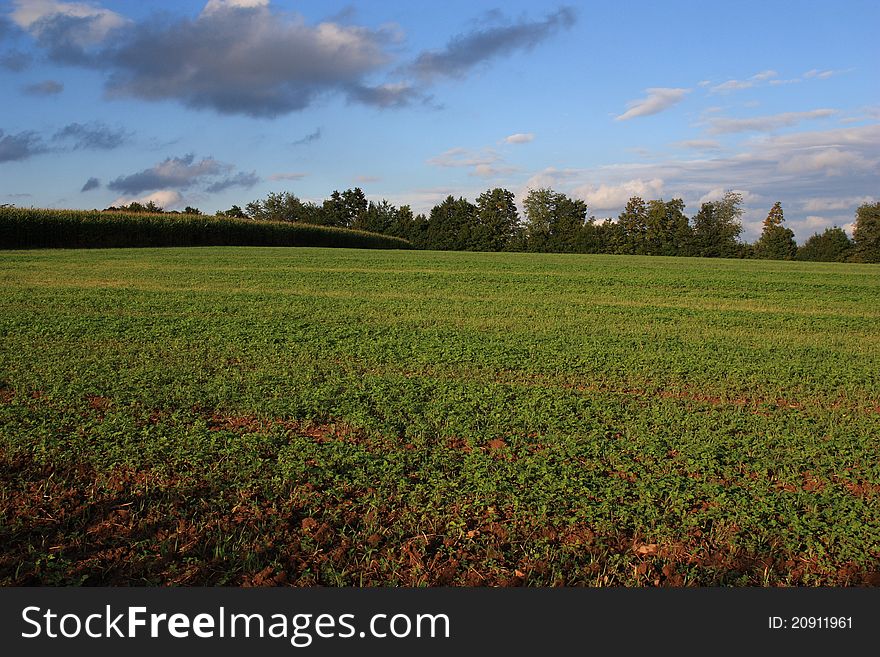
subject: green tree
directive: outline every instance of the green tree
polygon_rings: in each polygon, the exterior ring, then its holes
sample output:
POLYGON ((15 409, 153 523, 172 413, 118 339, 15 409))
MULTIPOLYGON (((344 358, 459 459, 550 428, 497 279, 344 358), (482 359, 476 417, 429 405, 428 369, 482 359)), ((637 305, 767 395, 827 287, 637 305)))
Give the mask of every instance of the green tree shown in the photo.
POLYGON ((827 228, 821 235, 817 233, 812 236, 800 247, 796 256, 798 260, 811 261, 836 262, 845 261, 850 254, 853 244, 843 229, 836 227, 827 228))
POLYGON ((286 191, 280 193, 270 192, 265 199, 253 201, 247 204, 244 212, 251 219, 267 221, 298 222, 304 222, 306 213, 306 205, 301 200, 291 193, 286 191))
POLYGON ((624 254, 647 254, 646 238, 647 234, 647 205, 641 197, 633 196, 628 201, 623 212, 618 217, 619 232, 616 252, 624 254))
POLYGON ((648 202, 645 214, 644 252, 653 255, 661 255, 672 256, 685 254, 692 237, 688 219, 684 213, 685 205, 683 199, 674 199, 668 202, 660 200, 652 200, 648 202))
POLYGON ((526 216, 526 221, 524 226, 527 249, 534 252, 576 252, 584 238, 583 232, 587 213, 587 206, 583 201, 570 198, 564 194, 545 188, 535 190, 530 190, 523 202, 526 216))
POLYGON ((455 199, 451 194, 441 203, 433 207, 431 211, 425 236, 425 248, 437 250, 467 250, 471 242, 471 233, 476 223, 477 208, 464 198, 455 199))
POLYGON ((691 250, 693 255, 704 257, 737 257, 741 252, 741 245, 737 241, 743 229, 741 222, 742 210, 742 195, 738 193, 728 190, 719 201, 703 203, 698 213, 694 216, 692 229, 693 235, 691 250))
POLYGON ((477 198, 477 224, 471 236, 472 240, 471 249, 481 251, 500 251, 505 249, 511 241, 516 233, 519 222, 519 216, 514 199, 514 194, 506 189, 497 188, 486 191, 477 198))
POLYGON ((777 201, 773 206, 764 222, 761 236, 754 246, 755 257, 764 259, 791 260, 797 255, 797 245, 795 241, 793 231, 783 226, 784 216, 781 203, 777 201))
POLYGON ((358 208, 358 214, 354 216, 350 226, 355 229, 385 234, 389 233, 397 217, 397 209, 386 200, 383 199, 380 203, 369 202, 365 210, 361 211, 358 208))
POLYGON ((874 263, 880 262, 880 201, 872 204, 865 203, 857 209, 855 225, 853 231, 854 250, 853 255, 854 259, 861 262, 874 263))
POLYGON ((237 205, 233 205, 230 209, 223 211, 217 212, 218 216, 223 216, 233 218, 247 218, 247 216, 243 210, 237 205))

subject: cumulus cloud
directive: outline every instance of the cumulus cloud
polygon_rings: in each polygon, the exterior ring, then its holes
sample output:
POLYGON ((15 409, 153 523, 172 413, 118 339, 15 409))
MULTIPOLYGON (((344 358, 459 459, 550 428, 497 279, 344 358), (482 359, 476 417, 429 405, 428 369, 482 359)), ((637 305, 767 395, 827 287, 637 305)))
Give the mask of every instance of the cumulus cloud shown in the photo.
POLYGON ((48 96, 60 94, 63 91, 64 87, 63 83, 53 80, 46 80, 44 81, 24 86, 22 90, 25 94, 35 96, 48 96))
POLYGON ((112 150, 124 144, 129 139, 129 134, 121 128, 112 128, 100 122, 93 122, 88 124, 72 123, 57 131, 53 137, 53 141, 69 143, 74 150, 112 150))
POLYGON ((233 187, 238 187, 248 189, 260 182, 259 176, 254 172, 247 173, 243 172, 239 172, 233 176, 216 181, 208 186, 205 191, 211 193, 217 193, 233 187))
MULTIPOLYGON (((430 80, 439 77, 460 78, 476 66, 497 56, 508 54, 520 50, 529 51, 561 30, 570 28, 576 23, 575 11, 569 7, 563 7, 543 19, 530 21, 522 20, 516 23, 503 25, 492 25, 454 36, 443 49, 422 52, 407 69, 423 80, 430 80)), ((500 15, 495 11, 489 18, 497 20, 500 15)))
POLYGON ((95 177, 90 177, 82 187, 80 191, 82 193, 90 191, 99 188, 101 184, 99 179, 95 177))
POLYGON ((830 109, 816 109, 811 111, 797 112, 789 112, 772 115, 740 119, 718 117, 710 120, 709 134, 725 134, 743 132, 769 132, 780 128, 793 126, 803 121, 829 117, 836 114, 838 110, 830 109))
POLYGON ((259 117, 274 117, 303 109, 327 93, 337 93, 355 101, 382 107, 401 106, 420 96, 417 91, 402 83, 368 84, 367 78, 379 72, 392 59, 386 48, 396 37, 391 28, 372 29, 329 22, 308 25, 301 16, 269 7, 269 3, 252 0, 210 1, 196 18, 157 18, 136 24, 111 11, 86 4, 40 0, 18 3, 12 19, 35 37, 55 61, 103 70, 107 73, 106 88, 110 97, 131 97, 151 101, 174 100, 192 108, 259 117))
POLYGON ((614 209, 625 205, 630 197, 639 196, 645 199, 657 198, 663 194, 664 182, 660 177, 647 180, 643 179, 633 179, 616 185, 602 184, 596 186, 589 184, 578 186, 571 191, 573 195, 586 201, 590 208, 599 209, 614 209))
POLYGON ((83 63, 90 60, 87 49, 101 43, 112 33, 130 24, 129 20, 110 10, 87 3, 71 3, 54 0, 14 0, 15 9, 10 13, 10 17, 15 24, 32 35, 38 43, 49 51, 50 58, 57 61, 83 63))
POLYGON ((646 88, 647 97, 627 103, 627 111, 615 118, 618 122, 638 117, 656 114, 665 110, 680 102, 690 90, 682 88, 646 88))
POLYGON ((2 130, 0 130, 0 162, 17 161, 25 160, 34 155, 44 153, 48 150, 40 136, 35 131, 25 131, 14 134, 7 134, 2 130))
POLYGON ((651 162, 635 162, 581 169, 544 169, 533 174, 518 196, 530 189, 549 187, 587 201, 591 208, 601 210, 601 216, 617 216, 632 193, 648 198, 683 198, 691 215, 698 210, 701 202, 718 199, 729 188, 743 193, 746 211, 744 239, 753 240, 759 236, 762 222, 774 201, 779 200, 784 204, 787 219, 799 240, 804 240, 813 232, 797 223, 805 216, 823 217, 825 227, 844 224, 842 217, 850 221, 855 208, 874 193, 880 172, 880 125, 862 126, 775 135, 755 136, 739 144, 738 151, 727 150, 711 153, 701 153, 697 158, 673 158, 651 162))
POLYGON ((516 133, 506 137, 504 140, 505 143, 514 144, 519 144, 528 143, 534 140, 535 136, 534 133, 516 133))
POLYGON ((203 181, 208 177, 225 174, 231 170, 231 165, 221 163, 213 158, 204 158, 196 163, 194 154, 190 153, 181 158, 169 158, 150 168, 127 176, 120 176, 106 185, 110 190, 132 195, 153 190, 185 189, 203 181))
POLYGON ((267 7, 269 4, 269 0, 209 0, 202 11, 202 15, 206 15, 220 11, 239 8, 244 8, 267 7))
POLYGON ((161 208, 166 209, 180 208, 183 204, 183 196, 178 190, 158 190, 149 194, 141 196, 121 196, 115 199, 111 205, 116 206, 128 205, 135 202, 145 205, 151 201, 161 208))
POLYGON ((740 195, 746 204, 758 202, 762 200, 760 196, 746 189, 731 189, 723 187, 715 187, 702 196, 697 201, 698 206, 709 202, 716 202, 722 200, 727 192, 731 191, 740 195))

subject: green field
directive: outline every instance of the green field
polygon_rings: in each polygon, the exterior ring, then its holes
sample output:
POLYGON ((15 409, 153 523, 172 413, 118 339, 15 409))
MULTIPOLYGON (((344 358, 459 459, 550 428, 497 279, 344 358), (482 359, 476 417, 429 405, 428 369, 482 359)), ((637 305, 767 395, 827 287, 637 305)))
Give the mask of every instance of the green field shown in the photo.
POLYGON ((81 251, 0 252, 0 584, 591 585, 880 585, 880 269, 870 265, 634 257, 258 248, 202 248, 81 251))

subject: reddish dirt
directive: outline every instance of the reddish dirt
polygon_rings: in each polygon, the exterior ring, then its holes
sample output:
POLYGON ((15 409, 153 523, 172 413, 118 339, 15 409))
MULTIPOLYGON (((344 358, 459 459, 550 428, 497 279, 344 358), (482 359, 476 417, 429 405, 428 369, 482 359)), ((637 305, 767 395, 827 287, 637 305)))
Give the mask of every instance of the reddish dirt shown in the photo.
MULTIPOLYGON (((119 467, 100 472, 82 463, 41 464, 28 455, 0 453, 0 585, 67 584, 129 584, 278 586, 336 585, 338 581, 327 572, 344 573, 356 585, 434 586, 603 585, 634 584, 646 586, 720 585, 745 581, 750 584, 810 582, 837 586, 880 585, 880 569, 845 563, 831 570, 793 555, 748 554, 734 547, 738 526, 705 531, 695 528, 683 542, 670 543, 621 531, 611 534, 586 525, 556 523, 512 509, 475 508, 417 509, 379 496, 373 488, 350 489, 332 498, 310 483, 277 488, 270 492, 222 488, 184 472, 174 473, 119 467), (610 562, 627 564, 623 570, 607 570, 610 562), (452 519, 462 530, 428 529, 447 527, 452 519)), ((321 441, 366 442, 366 435, 340 424, 302 424, 288 420, 203 412, 211 429, 244 433, 269 431, 279 427, 321 441)), ((807 470, 797 481, 782 483, 780 488, 820 493, 827 485, 841 486, 856 496, 880 496, 880 485, 842 477, 826 483, 807 470)), ((499 436, 480 448, 495 456, 511 455, 508 441, 499 436)), ((113 405, 109 398, 88 397, 89 408, 100 415, 113 405)), ((452 437, 446 443, 450 450, 472 451, 466 439, 452 437)), ((149 422, 162 422, 168 415, 159 409, 149 415, 149 422)), ((635 474, 614 470, 607 474, 633 482, 635 474)), ((0 397, 7 403, 14 397, 3 388, 0 397)))

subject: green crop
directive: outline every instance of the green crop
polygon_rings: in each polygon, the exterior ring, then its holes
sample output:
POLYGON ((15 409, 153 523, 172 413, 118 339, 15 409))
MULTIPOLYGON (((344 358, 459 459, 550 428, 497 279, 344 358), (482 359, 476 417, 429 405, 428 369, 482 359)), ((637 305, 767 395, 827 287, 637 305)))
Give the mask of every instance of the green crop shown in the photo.
POLYGON ((203 248, 0 252, 0 584, 588 585, 876 585, 880 551, 880 275, 869 265, 615 256, 446 253, 303 248, 203 248))
POLYGON ((307 246, 394 249, 410 249, 410 243, 400 238, 347 229, 298 223, 248 220, 217 216, 84 211, 0 207, 0 249, 38 248, 85 248, 191 246, 307 246))

